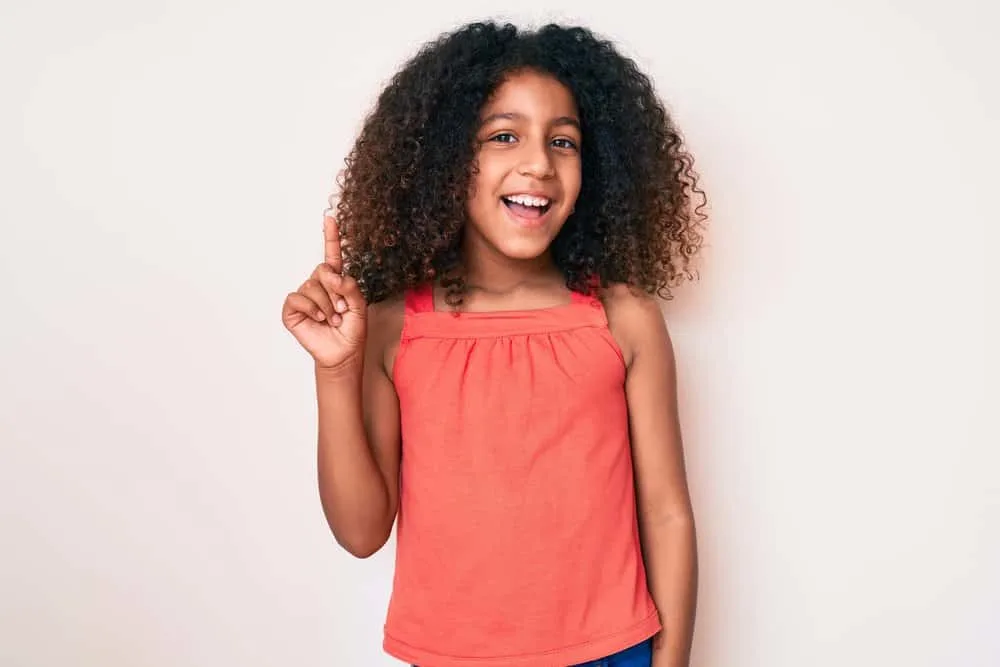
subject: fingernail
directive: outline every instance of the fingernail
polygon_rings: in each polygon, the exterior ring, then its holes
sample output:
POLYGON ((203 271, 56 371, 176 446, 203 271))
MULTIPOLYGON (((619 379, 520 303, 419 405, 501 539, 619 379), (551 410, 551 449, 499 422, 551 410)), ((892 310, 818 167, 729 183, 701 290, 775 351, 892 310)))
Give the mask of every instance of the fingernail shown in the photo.
POLYGON ((347 310, 347 302, 343 299, 339 299, 336 305, 336 310, 342 313, 347 310))
POLYGON ((326 314, 321 311, 319 312, 318 312, 316 316, 317 320, 321 321, 325 319, 325 315, 326 314))

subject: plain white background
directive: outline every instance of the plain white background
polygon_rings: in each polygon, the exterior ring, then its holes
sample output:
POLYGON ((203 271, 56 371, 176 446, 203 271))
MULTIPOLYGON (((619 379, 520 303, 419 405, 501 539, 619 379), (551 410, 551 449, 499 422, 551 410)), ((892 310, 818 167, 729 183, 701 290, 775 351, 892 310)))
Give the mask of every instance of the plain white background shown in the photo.
POLYGON ((683 423, 699 531, 701 587, 693 667, 992 666, 1000 665, 1000 439, 997 432, 997 233, 997 15, 988 2, 891 0, 626 3, 446 2, 342 5, 335 2, 8 2, 0 9, 0 217, 0 352, 0 664, 12 667, 79 665, 109 667, 394 665, 379 646, 392 569, 393 543, 370 560, 356 561, 336 547, 323 520, 315 486, 315 408, 309 359, 280 325, 280 304, 321 258, 321 215, 344 156, 378 89, 420 43, 471 18, 582 22, 613 39, 653 77, 687 137, 713 206, 701 278, 664 308, 679 357, 683 423))

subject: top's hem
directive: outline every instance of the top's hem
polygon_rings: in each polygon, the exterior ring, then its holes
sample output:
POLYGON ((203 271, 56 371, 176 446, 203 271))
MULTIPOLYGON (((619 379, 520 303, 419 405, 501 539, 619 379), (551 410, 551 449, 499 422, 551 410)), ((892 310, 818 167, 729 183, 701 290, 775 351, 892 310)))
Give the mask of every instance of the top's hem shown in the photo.
POLYGON ((543 653, 509 656, 495 656, 463 657, 444 655, 413 646, 392 636, 386 631, 383 643, 383 651, 400 660, 423 667, 548 667, 556 667, 587 662, 620 652, 653 636, 663 629, 656 609, 639 623, 624 630, 568 647, 547 651, 543 653))

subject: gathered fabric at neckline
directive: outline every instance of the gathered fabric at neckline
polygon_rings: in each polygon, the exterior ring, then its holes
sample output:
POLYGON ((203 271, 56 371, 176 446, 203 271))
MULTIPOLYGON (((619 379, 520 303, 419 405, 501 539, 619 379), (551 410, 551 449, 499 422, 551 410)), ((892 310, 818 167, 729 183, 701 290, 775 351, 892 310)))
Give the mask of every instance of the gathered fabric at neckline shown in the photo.
POLYGON ((522 335, 549 333, 583 327, 607 327, 607 320, 603 305, 597 297, 571 291, 571 301, 565 304, 533 309, 514 309, 510 310, 458 312, 435 310, 433 300, 433 286, 429 283, 418 288, 408 291, 405 298, 406 315, 402 335, 404 340, 418 337, 459 338, 522 335))

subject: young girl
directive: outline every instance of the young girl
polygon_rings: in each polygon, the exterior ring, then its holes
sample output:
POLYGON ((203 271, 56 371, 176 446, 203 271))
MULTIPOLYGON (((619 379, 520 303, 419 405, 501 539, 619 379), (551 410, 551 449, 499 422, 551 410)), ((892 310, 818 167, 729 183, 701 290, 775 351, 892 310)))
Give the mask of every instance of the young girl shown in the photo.
POLYGON ((357 557, 367 557, 384 546, 397 519, 396 568, 383 646, 390 655, 422 667, 564 667, 572 665, 686 667, 693 630, 697 577, 694 521, 684 471, 671 343, 655 295, 670 297, 668 284, 685 275, 701 243, 693 162, 647 77, 611 45, 585 29, 549 25, 534 32, 488 23, 468 25, 427 45, 393 78, 364 125, 342 176, 336 219, 325 217, 325 260, 284 304, 283 323, 314 359, 318 408, 318 473, 322 507, 337 542, 357 557))

